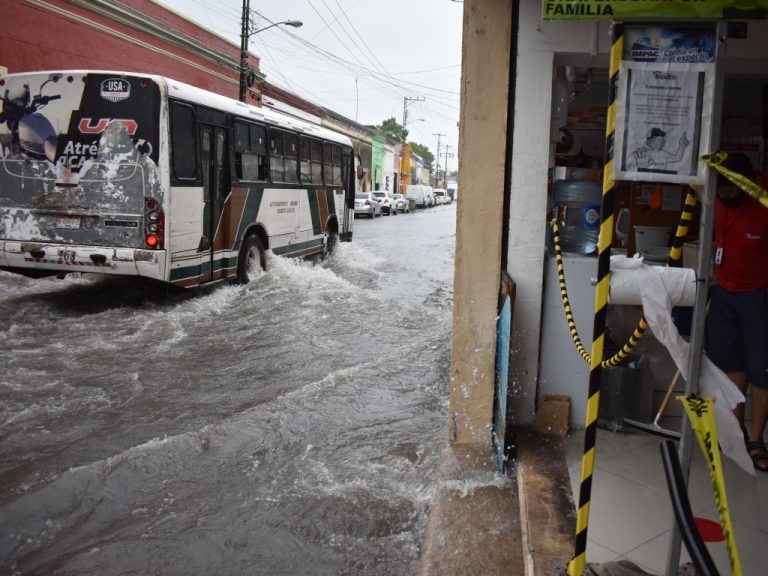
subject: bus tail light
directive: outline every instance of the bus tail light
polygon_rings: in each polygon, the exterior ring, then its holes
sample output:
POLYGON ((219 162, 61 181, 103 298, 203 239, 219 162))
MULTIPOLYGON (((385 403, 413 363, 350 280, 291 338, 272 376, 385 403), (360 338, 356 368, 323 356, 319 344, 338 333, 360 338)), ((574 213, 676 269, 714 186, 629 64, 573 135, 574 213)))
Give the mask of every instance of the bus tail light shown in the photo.
POLYGON ((144 199, 145 204, 144 217, 145 243, 147 248, 162 250, 164 246, 164 213, 159 204, 155 199, 146 196, 144 199))

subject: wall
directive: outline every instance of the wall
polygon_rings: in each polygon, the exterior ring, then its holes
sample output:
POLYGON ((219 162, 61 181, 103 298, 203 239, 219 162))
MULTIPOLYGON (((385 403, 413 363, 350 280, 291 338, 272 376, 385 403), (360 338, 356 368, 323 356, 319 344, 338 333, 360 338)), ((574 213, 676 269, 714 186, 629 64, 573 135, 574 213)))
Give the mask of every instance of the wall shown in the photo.
POLYGON ((395 163, 395 153, 391 146, 385 144, 382 157, 382 184, 381 189, 388 191, 392 193, 397 193, 395 186, 395 174, 398 167, 395 163))
MULTIPOLYGON (((239 91, 239 47, 149 0, 130 0, 123 4, 95 0, 34 2, 30 0, 4 0, 2 13, 10 16, 12 25, 4 26, 0 63, 11 72, 39 70, 83 69, 120 70, 160 74, 236 99, 239 91), (30 49, 30 38, 34 39, 34 49, 30 49), (34 29, 45 32, 30 35, 34 29)), ((258 71, 258 59, 251 57, 251 66, 258 71)))
MULTIPOLYGON (((512 419, 518 423, 530 423, 534 416, 538 372, 544 260, 546 247, 547 189, 550 154, 550 127, 553 69, 556 56, 558 62, 584 67, 604 63, 610 42, 607 23, 579 22, 547 22, 540 19, 541 3, 536 0, 522 0, 520 8, 520 24, 517 66, 510 201, 507 270, 516 284, 516 298, 511 340, 510 387, 514 395, 511 405, 512 419)), ((466 181, 462 172, 462 196, 466 181)))
POLYGON ((459 152, 459 169, 462 187, 457 209, 452 352, 449 421, 449 437, 452 443, 490 445, 494 389, 497 305, 500 286, 502 215, 504 186, 511 32, 513 26, 512 3, 507 0, 466 0, 464 4, 459 152))

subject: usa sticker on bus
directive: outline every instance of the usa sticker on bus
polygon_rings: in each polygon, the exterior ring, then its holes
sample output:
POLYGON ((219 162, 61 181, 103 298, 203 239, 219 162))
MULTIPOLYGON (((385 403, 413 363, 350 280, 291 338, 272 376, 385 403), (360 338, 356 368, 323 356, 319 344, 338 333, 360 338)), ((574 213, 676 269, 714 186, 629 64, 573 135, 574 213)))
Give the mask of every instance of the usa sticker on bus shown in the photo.
POLYGON ((100 94, 102 98, 112 102, 118 102, 126 99, 130 97, 130 83, 126 80, 118 78, 112 78, 101 81, 100 94))

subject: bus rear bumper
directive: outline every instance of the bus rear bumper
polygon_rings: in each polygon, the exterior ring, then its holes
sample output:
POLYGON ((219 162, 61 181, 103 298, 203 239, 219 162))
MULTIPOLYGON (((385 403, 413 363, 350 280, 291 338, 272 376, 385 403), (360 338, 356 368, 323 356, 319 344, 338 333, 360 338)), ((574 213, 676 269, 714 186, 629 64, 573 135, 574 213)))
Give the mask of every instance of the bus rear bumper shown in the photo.
POLYGON ((56 272, 88 272, 112 275, 139 276, 162 280, 164 276, 166 251, 115 247, 98 247, 56 244, 44 242, 0 241, 0 268, 31 270, 46 270, 56 272))

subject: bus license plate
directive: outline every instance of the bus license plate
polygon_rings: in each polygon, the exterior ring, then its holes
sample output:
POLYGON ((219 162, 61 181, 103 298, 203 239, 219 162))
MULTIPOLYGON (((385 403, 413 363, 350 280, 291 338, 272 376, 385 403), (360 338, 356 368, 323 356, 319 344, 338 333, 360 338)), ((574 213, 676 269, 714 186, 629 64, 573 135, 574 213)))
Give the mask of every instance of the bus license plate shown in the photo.
POLYGON ((76 259, 76 252, 72 250, 59 250, 59 258, 65 262, 74 262, 76 259))
POLYGON ((81 224, 81 219, 77 216, 58 216, 56 219, 56 228, 67 229, 79 229, 81 224))

